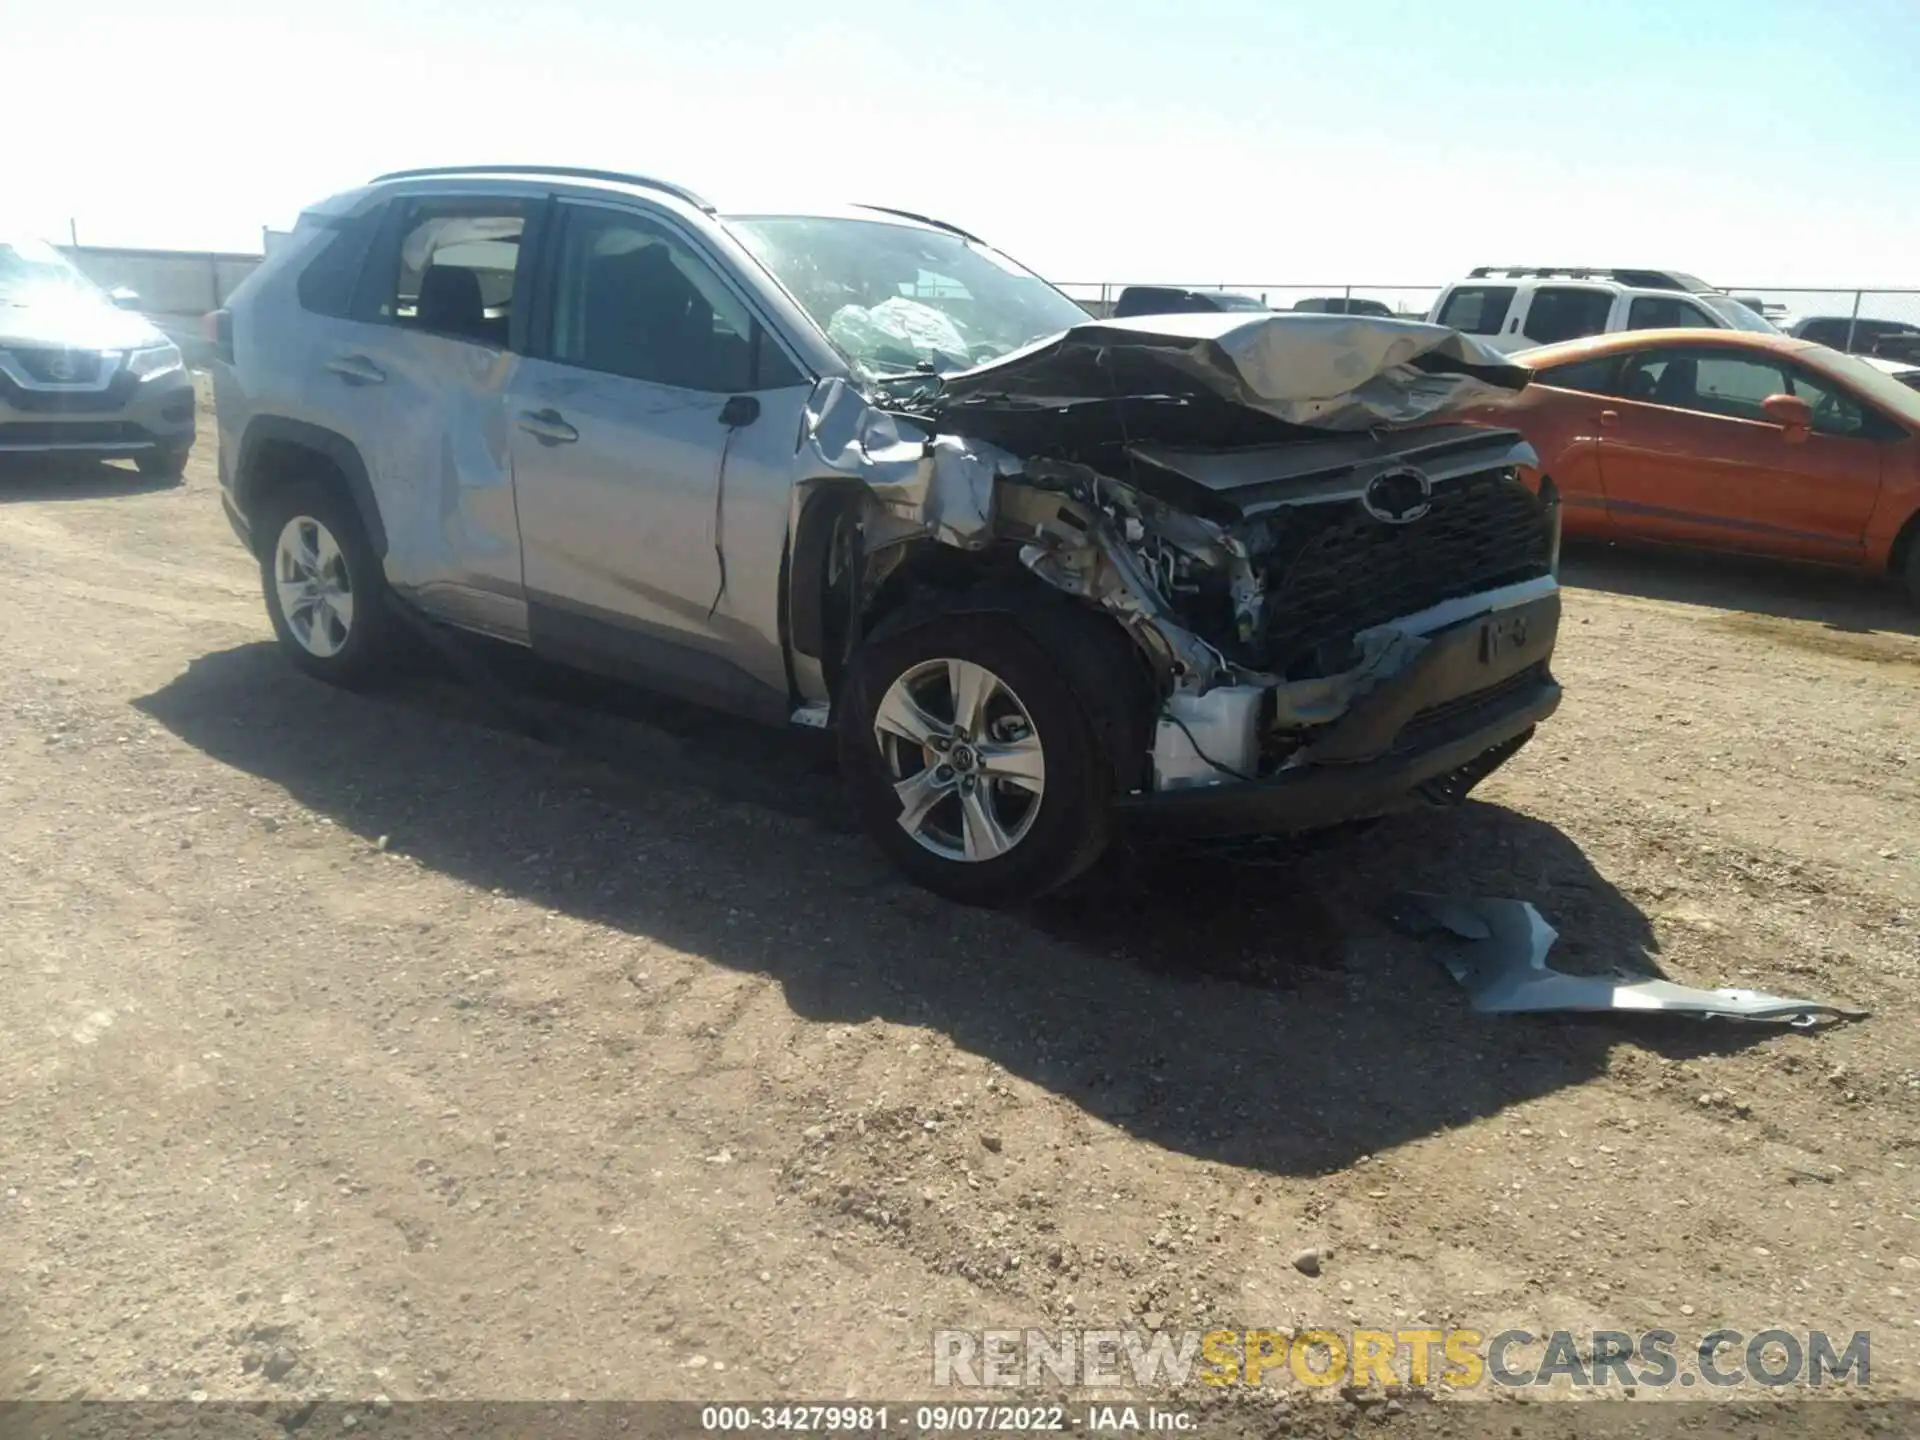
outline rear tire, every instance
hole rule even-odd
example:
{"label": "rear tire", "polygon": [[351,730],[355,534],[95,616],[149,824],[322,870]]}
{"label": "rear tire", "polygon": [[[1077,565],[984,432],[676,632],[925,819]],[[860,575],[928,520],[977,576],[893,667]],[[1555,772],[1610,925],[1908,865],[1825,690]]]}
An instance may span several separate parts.
{"label": "rear tire", "polygon": [[388,598],[382,565],[367,539],[356,512],[337,488],[320,481],[300,480],[273,490],[254,514],[266,608],[282,650],[296,667],[317,678],[345,688],[362,688],[386,677],[398,652],[400,635]]}
{"label": "rear tire", "polygon": [[882,852],[919,885],[960,903],[997,907],[1020,904],[1065,884],[1095,863],[1110,839],[1112,772],[1081,700],[1048,650],[1008,615],[972,612],[935,614],[912,627],[866,640],[851,660],[838,704],[841,771],[855,810]]}
{"label": "rear tire", "polygon": [[1920,531],[1911,537],[1906,547],[1903,569],[1903,578],[1908,598],[1913,605],[1920,608]]}
{"label": "rear tire", "polygon": [[135,458],[135,465],[141,475],[148,478],[176,481],[182,480],[191,453],[189,448],[154,451],[141,454]]}

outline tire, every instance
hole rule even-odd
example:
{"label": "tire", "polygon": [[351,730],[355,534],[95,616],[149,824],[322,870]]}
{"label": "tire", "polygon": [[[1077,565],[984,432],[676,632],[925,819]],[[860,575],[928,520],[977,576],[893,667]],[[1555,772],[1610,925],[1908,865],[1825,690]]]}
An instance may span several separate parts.
{"label": "tire", "polygon": [[135,456],[136,469],[144,477],[178,482],[183,478],[190,453],[190,447],[181,449],[152,451]]}
{"label": "tire", "polygon": [[1916,533],[1910,539],[1906,547],[1902,577],[1910,604],[1920,607],[1920,533]]}
{"label": "tire", "polygon": [[[271,491],[254,515],[266,608],[282,650],[296,667],[322,681],[347,688],[361,688],[385,679],[401,645],[397,621],[388,603],[384,573],[357,515],[339,489],[320,481],[300,480]],[[303,585],[318,603],[296,607],[291,619],[286,608]],[[304,549],[305,565],[296,558]]]}
{"label": "tire", "polygon": [[[856,813],[882,851],[917,884],[960,903],[998,907],[1023,903],[1067,883],[1099,859],[1111,834],[1112,772],[1080,697],[1046,648],[1007,614],[935,613],[906,629],[874,636],[851,659],[838,707],[841,771]],[[956,687],[985,697],[981,723],[955,738]],[[925,745],[906,738],[917,729],[930,738]],[[909,829],[909,803],[923,804]],[[918,703],[918,715],[899,702],[903,696]],[[895,786],[915,785],[905,799]]]}

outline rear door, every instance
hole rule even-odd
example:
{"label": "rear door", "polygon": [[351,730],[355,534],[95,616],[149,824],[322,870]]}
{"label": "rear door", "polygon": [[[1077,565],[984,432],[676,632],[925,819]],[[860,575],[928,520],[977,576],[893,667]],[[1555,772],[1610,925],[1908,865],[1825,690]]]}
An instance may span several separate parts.
{"label": "rear door", "polygon": [[[1609,514],[1618,530],[1660,540],[1810,559],[1844,560],[1858,554],[1880,483],[1880,445],[1870,435],[1872,420],[1859,404],[1770,352],[1723,347],[1655,346],[1630,355],[1620,377],[1620,396],[1603,411],[1600,465]],[[1777,394],[1799,394],[1816,410],[1816,433],[1795,444],[1765,411],[1761,402]]]}
{"label": "rear door", "polygon": [[538,193],[460,194],[439,190],[390,201],[357,281],[351,323],[335,327],[314,357],[313,385],[363,452],[387,536],[387,577],[425,607],[464,626],[521,641],[526,637],[520,554],[502,402],[505,383],[516,361],[511,334],[516,300],[526,291],[520,241],[543,204]]}
{"label": "rear door", "polygon": [[810,387],[738,288],[676,219],[638,203],[559,202],[542,278],[533,352],[513,376],[507,410],[534,648],[722,707],[784,720],[787,694],[775,599],[785,536],[793,454]]}
{"label": "rear door", "polygon": [[1614,353],[1546,365],[1536,370],[1534,381],[1507,407],[1512,423],[1524,433],[1540,455],[1542,473],[1551,478],[1562,499],[1564,531],[1570,535],[1603,536],[1612,528],[1600,469],[1601,413],[1612,406],[1625,356]]}

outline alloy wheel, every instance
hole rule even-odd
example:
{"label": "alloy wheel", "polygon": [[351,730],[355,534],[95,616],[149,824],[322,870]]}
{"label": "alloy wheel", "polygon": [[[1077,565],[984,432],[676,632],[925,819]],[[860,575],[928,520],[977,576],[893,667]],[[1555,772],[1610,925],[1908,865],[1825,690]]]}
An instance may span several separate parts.
{"label": "alloy wheel", "polygon": [[324,659],[336,656],[347,643],[353,625],[354,603],[351,580],[339,543],[323,523],[307,515],[295,515],[285,523],[277,540],[274,557],[274,579],[281,612],[296,643],[313,656]]}
{"label": "alloy wheel", "polygon": [[897,823],[925,850],[958,862],[986,862],[1009,852],[1024,839],[1038,817],[1045,788],[1045,755],[1040,735],[1024,702],[1002,678],[975,662],[942,657],[917,664],[894,680],[875,712],[873,730],[902,809]]}

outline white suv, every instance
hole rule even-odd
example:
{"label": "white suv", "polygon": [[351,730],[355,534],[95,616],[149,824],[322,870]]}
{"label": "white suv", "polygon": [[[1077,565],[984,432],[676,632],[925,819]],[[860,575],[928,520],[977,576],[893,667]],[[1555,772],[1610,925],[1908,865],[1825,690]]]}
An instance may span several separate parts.
{"label": "white suv", "polygon": [[1562,269],[1546,267],[1478,267],[1466,279],[1444,288],[1427,318],[1473,336],[1505,353],[1608,332],[1643,329],[1712,328],[1778,333],[1777,327],[1735,297],[1679,272],[1637,269]]}

